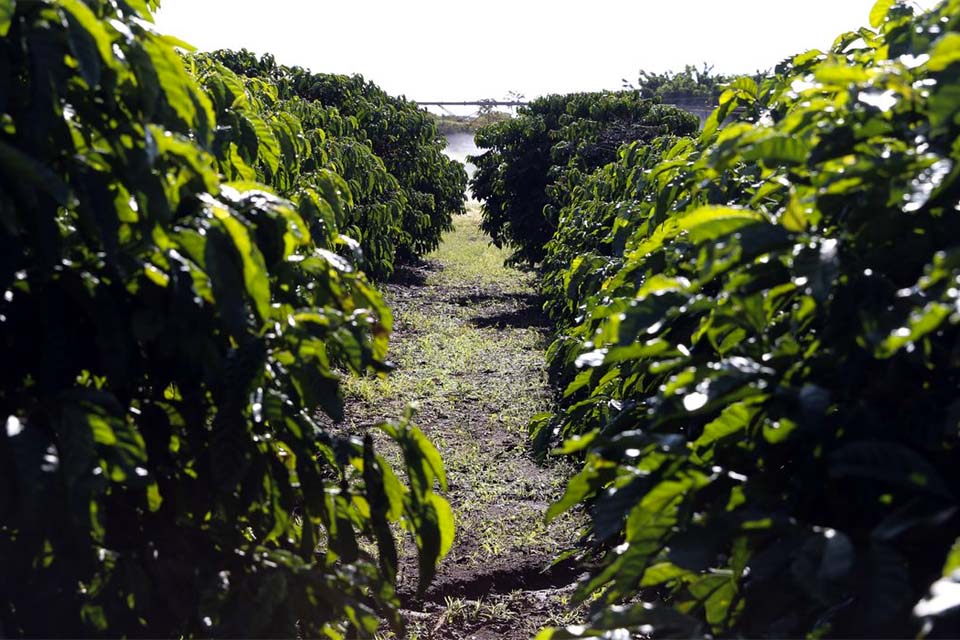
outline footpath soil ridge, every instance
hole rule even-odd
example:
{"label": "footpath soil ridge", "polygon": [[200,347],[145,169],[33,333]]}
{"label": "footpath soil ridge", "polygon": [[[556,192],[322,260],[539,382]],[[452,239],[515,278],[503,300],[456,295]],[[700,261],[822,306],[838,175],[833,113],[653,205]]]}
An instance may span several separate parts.
{"label": "footpath soil ridge", "polygon": [[401,568],[400,586],[411,638],[531,638],[542,626],[574,622],[567,610],[577,571],[571,563],[550,564],[558,553],[574,546],[581,523],[569,514],[548,527],[543,520],[548,505],[561,496],[570,469],[560,460],[543,466],[532,459],[527,445],[526,425],[530,417],[548,407],[552,396],[545,376],[545,325],[531,275],[502,266],[504,255],[479,230],[479,216],[475,211],[458,219],[439,250],[417,265],[403,268],[385,289],[396,320],[390,356],[398,368],[387,380],[355,379],[348,384],[348,427],[360,431],[381,420],[400,415],[406,402],[417,401],[421,408],[415,422],[436,445],[444,459],[451,487],[447,495],[457,518],[457,537],[452,552],[439,568],[436,579],[421,601],[416,601],[416,561],[411,549],[405,550]]}

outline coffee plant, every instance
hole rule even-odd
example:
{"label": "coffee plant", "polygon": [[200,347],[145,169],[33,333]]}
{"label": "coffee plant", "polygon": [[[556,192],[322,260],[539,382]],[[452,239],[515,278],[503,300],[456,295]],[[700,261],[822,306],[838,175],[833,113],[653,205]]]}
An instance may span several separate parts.
{"label": "coffee plant", "polygon": [[[191,66],[212,100],[219,126],[213,143],[220,172],[234,180],[255,180],[269,185],[278,193],[312,210],[307,217],[315,222],[311,228],[316,239],[323,239],[325,248],[349,251],[368,275],[379,278],[389,277],[395,268],[398,246],[407,237],[401,226],[402,207],[405,199],[398,183],[366,144],[358,139],[362,133],[354,120],[342,117],[336,110],[297,98],[283,99],[279,96],[282,83],[271,74],[251,77],[237,75],[215,59],[232,55],[228,52],[192,55]],[[359,252],[350,252],[354,246],[339,233],[359,242]],[[343,208],[334,208],[325,203],[342,201]]]}
{"label": "coffee plant", "polygon": [[879,0],[870,15],[871,27],[841,35],[828,51],[810,51],[786,61],[761,83],[743,77],[728,85],[700,135],[625,147],[617,159],[573,187],[546,260],[548,306],[563,329],[549,356],[569,384],[557,413],[537,417],[531,428],[542,444],[579,457],[582,467],[548,517],[584,504],[592,517],[588,537],[600,566],[578,587],[577,600],[591,602],[587,625],[544,631],[541,638],[664,636],[703,637],[955,637],[960,631],[960,468],[957,464],[960,426],[960,0],[948,0],[918,16],[910,3]]}
{"label": "coffee plant", "polygon": [[[175,49],[184,45],[152,30],[153,0],[0,0],[0,343],[5,361],[0,376],[0,565],[0,636],[297,636],[338,638],[373,634],[382,619],[400,627],[395,589],[399,527],[409,531],[419,551],[421,588],[453,541],[451,509],[433,490],[446,484],[438,453],[407,417],[381,428],[400,448],[409,481],[406,486],[374,450],[371,437],[353,438],[322,427],[318,411],[334,419],[342,416],[338,372],[384,371],[391,312],[351,258],[358,242],[342,233],[364,221],[329,149],[321,118],[296,101],[283,102],[276,83],[241,79],[208,61],[191,61],[192,76]],[[383,171],[372,173],[385,193],[396,187]]]}
{"label": "coffee plant", "polygon": [[559,209],[565,201],[565,196],[584,175],[616,159],[618,150],[625,142],[648,141],[666,134],[684,135],[696,132],[698,119],[680,109],[641,99],[636,91],[548,95],[518,109],[517,117],[478,129],[476,136],[477,147],[488,150],[469,160],[478,167],[471,183],[471,191],[482,204],[482,228],[498,246],[507,246],[514,250],[509,262],[534,266],[544,259],[546,244],[556,231]]}
{"label": "coffee plant", "polygon": [[[466,171],[461,164],[446,157],[442,151],[445,143],[430,114],[405,99],[391,96],[361,76],[310,73],[302,68],[278,66],[269,55],[258,59],[247,51],[236,52],[218,52],[213,55],[225,65],[240,74],[268,80],[279,88],[279,96],[284,99],[300,99],[334,114],[344,122],[349,131],[341,130],[339,139],[350,139],[353,149],[367,146],[396,180],[400,193],[377,194],[377,202],[386,201],[390,207],[375,206],[358,215],[381,217],[399,213],[400,234],[395,243],[399,259],[416,258],[436,249],[444,232],[452,229],[452,215],[465,212]],[[332,161],[343,156],[332,152]]]}

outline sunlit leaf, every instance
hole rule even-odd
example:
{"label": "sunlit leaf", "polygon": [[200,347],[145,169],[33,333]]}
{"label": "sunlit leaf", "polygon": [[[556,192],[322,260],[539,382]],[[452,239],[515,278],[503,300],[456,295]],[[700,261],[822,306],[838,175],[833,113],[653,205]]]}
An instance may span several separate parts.
{"label": "sunlit leaf", "polygon": [[937,72],[946,70],[951,65],[960,61],[960,34],[951,31],[938,40],[930,54],[930,58],[926,64],[928,70]]}
{"label": "sunlit leaf", "polygon": [[6,37],[12,25],[16,9],[16,0],[0,0],[0,37]]}
{"label": "sunlit leaf", "polygon": [[111,37],[103,24],[88,6],[79,0],[63,0],[59,3],[75,22],[76,26],[71,25],[71,43],[80,43],[79,34],[73,34],[77,30],[82,29],[85,35],[93,41],[99,54],[99,60],[94,59],[90,56],[77,51],[82,73],[95,84],[100,75],[99,68],[100,62],[111,67],[115,66]]}
{"label": "sunlit leaf", "polygon": [[874,4],[870,12],[869,17],[870,25],[875,29],[879,28],[884,23],[891,8],[895,5],[895,0],[877,0]]}

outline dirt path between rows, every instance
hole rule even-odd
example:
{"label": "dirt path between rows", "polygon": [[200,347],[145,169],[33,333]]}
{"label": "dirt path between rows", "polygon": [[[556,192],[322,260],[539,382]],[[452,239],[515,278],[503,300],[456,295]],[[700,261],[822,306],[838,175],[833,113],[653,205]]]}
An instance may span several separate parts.
{"label": "dirt path between rows", "polygon": [[445,237],[443,245],[420,264],[402,269],[384,289],[396,320],[390,355],[398,369],[386,379],[353,379],[348,385],[348,426],[359,431],[402,413],[407,402],[419,402],[420,410],[415,421],[441,451],[450,482],[448,497],[458,522],[454,548],[438,570],[437,578],[423,599],[416,599],[416,559],[408,552],[401,571],[400,584],[410,638],[532,638],[543,626],[576,622],[568,612],[570,596],[578,575],[571,564],[549,565],[558,553],[573,547],[582,523],[568,515],[547,526],[543,516],[549,504],[561,495],[570,470],[559,461],[539,465],[531,456],[526,442],[526,424],[533,415],[548,408],[551,395],[544,372],[545,324],[530,274],[503,267],[504,253],[493,247],[479,229],[479,214],[474,210],[456,221],[456,229]]}

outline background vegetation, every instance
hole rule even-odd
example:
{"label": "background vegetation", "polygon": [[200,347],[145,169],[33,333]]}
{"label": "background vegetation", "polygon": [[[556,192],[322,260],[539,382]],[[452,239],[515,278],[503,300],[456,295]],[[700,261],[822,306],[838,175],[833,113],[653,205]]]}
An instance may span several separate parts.
{"label": "background vegetation", "polygon": [[513,116],[508,113],[491,109],[481,109],[478,114],[469,116],[462,116],[446,114],[439,115],[434,113],[430,114],[433,119],[439,133],[444,136],[454,134],[474,134],[479,128],[488,126],[508,119]]}
{"label": "background vegetation", "polygon": [[533,265],[545,258],[544,246],[556,230],[558,211],[568,190],[585,174],[614,160],[622,143],[639,140],[648,141],[665,134],[689,134],[696,131],[698,122],[695,117],[679,109],[642,100],[635,90],[620,92],[582,93],[542,97],[519,109],[515,118],[477,130],[476,146],[487,151],[469,160],[478,167],[470,186],[475,197],[483,202],[483,230],[490,235],[496,245],[512,248],[511,262]]}
{"label": "background vegetation", "polygon": [[624,87],[638,90],[644,99],[659,99],[666,102],[704,101],[714,105],[728,85],[742,77],[748,77],[759,83],[768,73],[759,71],[751,75],[727,75],[713,73],[713,66],[704,62],[700,68],[692,65],[686,65],[683,71],[656,73],[641,70],[636,84],[624,79]]}

